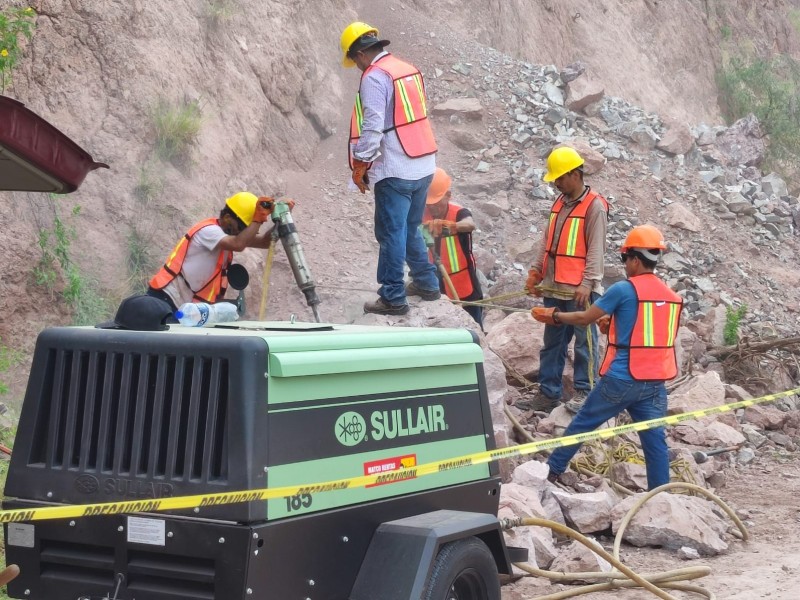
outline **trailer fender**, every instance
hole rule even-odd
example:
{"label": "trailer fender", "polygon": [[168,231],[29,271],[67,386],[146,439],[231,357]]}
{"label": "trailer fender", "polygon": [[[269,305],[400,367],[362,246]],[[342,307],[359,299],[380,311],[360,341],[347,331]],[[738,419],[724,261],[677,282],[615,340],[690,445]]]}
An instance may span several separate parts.
{"label": "trailer fender", "polygon": [[511,574],[511,565],[498,520],[495,516],[490,514],[444,510],[440,510],[380,524],[376,530],[368,548],[349,599],[354,600],[418,600],[422,596],[435,559],[441,547],[446,543],[472,536],[481,539],[490,550],[500,573]]}

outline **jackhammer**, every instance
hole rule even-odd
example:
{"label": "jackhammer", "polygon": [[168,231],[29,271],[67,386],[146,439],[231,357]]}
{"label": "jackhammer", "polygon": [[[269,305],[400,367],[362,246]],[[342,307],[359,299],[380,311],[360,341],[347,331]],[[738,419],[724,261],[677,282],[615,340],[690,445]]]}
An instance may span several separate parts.
{"label": "jackhammer", "polygon": [[[321,321],[319,309],[320,300],[316,292],[316,286],[311,271],[305,258],[295,224],[288,204],[277,200],[274,204],[272,215],[274,226],[272,234],[272,244],[270,250],[269,263],[273,254],[276,241],[280,239],[299,289],[303,292],[308,305],[312,309],[316,323]],[[269,202],[264,202],[265,208],[269,208]],[[264,281],[265,289],[268,282]]]}

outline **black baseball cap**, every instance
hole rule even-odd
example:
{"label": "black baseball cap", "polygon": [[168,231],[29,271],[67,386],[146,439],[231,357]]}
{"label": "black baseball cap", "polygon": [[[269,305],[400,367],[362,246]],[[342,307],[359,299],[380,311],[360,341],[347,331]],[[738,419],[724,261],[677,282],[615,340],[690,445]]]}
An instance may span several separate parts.
{"label": "black baseball cap", "polygon": [[348,56],[351,56],[357,52],[365,50],[373,46],[378,45],[382,48],[390,44],[390,40],[382,40],[373,32],[368,32],[354,41],[347,52]]}
{"label": "black baseball cap", "polygon": [[123,300],[120,304],[113,320],[98,324],[95,328],[108,329],[121,329],[141,331],[162,331],[170,329],[166,321],[173,313],[168,303],[163,300],[147,295],[134,295]]}

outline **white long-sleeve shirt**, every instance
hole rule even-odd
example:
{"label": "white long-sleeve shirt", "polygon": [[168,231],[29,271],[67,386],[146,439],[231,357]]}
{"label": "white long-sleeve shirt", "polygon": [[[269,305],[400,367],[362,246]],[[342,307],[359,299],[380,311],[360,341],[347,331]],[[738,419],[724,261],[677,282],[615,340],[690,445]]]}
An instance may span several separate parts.
{"label": "white long-sleeve shirt", "polygon": [[[394,84],[390,75],[381,69],[374,68],[361,78],[360,91],[363,113],[363,119],[361,136],[353,148],[353,156],[360,160],[373,163],[369,171],[370,184],[374,184],[383,179],[393,177],[409,180],[418,180],[433,174],[436,167],[435,154],[414,158],[407,156],[402,148],[396,132],[393,128]],[[389,53],[384,51],[375,57],[372,64]]]}

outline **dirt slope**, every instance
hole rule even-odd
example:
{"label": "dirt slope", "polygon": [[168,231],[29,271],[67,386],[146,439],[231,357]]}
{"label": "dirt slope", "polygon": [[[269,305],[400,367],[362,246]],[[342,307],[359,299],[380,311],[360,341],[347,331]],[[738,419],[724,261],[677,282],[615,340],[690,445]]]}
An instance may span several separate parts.
{"label": "dirt slope", "polygon": [[622,97],[648,110],[687,121],[716,123],[721,120],[716,103],[715,71],[719,68],[722,55],[735,45],[752,46],[759,52],[779,51],[796,54],[800,49],[800,36],[787,15],[798,8],[797,0],[768,0],[756,3],[746,0],[719,2],[711,0],[637,0],[605,0],[598,2],[575,0],[447,0],[433,4],[424,0],[411,0],[415,5],[435,17],[445,14],[449,23],[487,45],[530,62],[563,66],[579,60],[584,62],[592,75],[604,84],[607,94]]}

